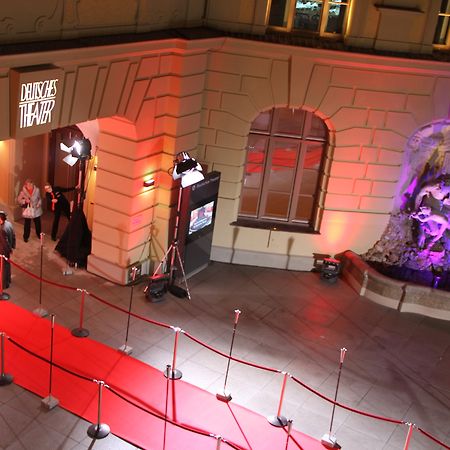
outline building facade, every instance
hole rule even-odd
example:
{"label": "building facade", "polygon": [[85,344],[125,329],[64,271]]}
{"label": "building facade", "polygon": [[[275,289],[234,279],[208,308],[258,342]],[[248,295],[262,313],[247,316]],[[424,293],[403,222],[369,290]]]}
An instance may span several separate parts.
{"label": "building facade", "polygon": [[[0,144],[1,174],[0,203],[13,212],[17,193],[25,178],[32,177],[41,187],[48,178],[69,178],[60,162],[59,144],[73,126],[92,142],[93,157],[87,168],[89,181],[85,209],[92,232],[92,249],[87,269],[119,283],[127,283],[130,267],[140,262],[148,272],[151,262],[161,258],[171,239],[170,224],[178,191],[170,173],[176,153],[186,150],[208,170],[222,173],[212,251],[213,260],[304,270],[311,269],[314,253],[336,254],[349,248],[360,254],[370,248],[383,232],[401,187],[399,181],[409,138],[426,125],[448,119],[450,102],[450,66],[447,60],[449,7],[445,1],[424,1],[419,4],[354,2],[222,1],[125,2],[113,0],[103,3],[86,0],[79,2],[46,0],[22,15],[20,2],[8,5],[0,20]],[[154,186],[143,187],[143,180],[155,179]],[[251,34],[253,39],[244,39],[236,34]],[[303,38],[306,45],[292,45]]]}

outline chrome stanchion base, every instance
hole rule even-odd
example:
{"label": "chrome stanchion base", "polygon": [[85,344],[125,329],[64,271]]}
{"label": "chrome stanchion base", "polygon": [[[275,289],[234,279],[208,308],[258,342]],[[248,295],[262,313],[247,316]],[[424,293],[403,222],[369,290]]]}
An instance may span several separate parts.
{"label": "chrome stanchion base", "polygon": [[174,380],[176,380],[182,378],[182,373],[180,370],[176,369],[170,369],[166,368],[164,372],[164,376],[167,378]]}
{"label": "chrome stanchion base", "polygon": [[288,422],[286,418],[287,417],[281,416],[272,415],[267,417],[268,422],[272,425],[276,427],[284,427],[286,426]]}
{"label": "chrome stanchion base", "polygon": [[42,317],[47,317],[49,315],[48,311],[41,307],[39,307],[33,310],[33,314],[39,317],[44,318]]}
{"label": "chrome stanchion base", "polygon": [[231,394],[226,392],[227,391],[224,391],[216,393],[216,398],[220,401],[228,403],[229,402],[233,399],[232,398]]}
{"label": "chrome stanchion base", "polygon": [[333,448],[337,449],[341,449],[341,446],[337,443],[336,438],[335,436],[331,435],[328,433],[327,433],[322,436],[321,441],[322,445],[326,447],[327,448],[333,449]]}
{"label": "chrome stanchion base", "polygon": [[50,394],[50,395],[43,399],[41,401],[42,407],[43,405],[46,409],[50,410],[57,406],[59,404],[59,400]]}
{"label": "chrome stanchion base", "polygon": [[0,386],[8,385],[12,383],[13,381],[13,376],[9,374],[4,373],[0,375]]}
{"label": "chrome stanchion base", "polygon": [[84,328],[76,328],[71,331],[71,334],[76,337],[85,337],[89,336],[89,330],[88,330]]}
{"label": "chrome stanchion base", "polygon": [[125,344],[118,348],[118,351],[127,355],[130,355],[132,353],[133,349],[132,347]]}
{"label": "chrome stanchion base", "polygon": [[88,428],[87,432],[88,436],[94,439],[102,439],[109,435],[110,431],[110,427],[106,424],[102,423],[100,424],[93,424]]}
{"label": "chrome stanchion base", "polygon": [[0,294],[0,300],[8,300],[10,299],[10,295],[5,292],[4,292]]}

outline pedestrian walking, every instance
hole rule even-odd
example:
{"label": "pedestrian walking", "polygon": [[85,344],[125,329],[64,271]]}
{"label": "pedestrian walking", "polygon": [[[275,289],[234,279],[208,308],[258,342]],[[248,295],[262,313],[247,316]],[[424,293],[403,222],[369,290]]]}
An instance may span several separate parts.
{"label": "pedestrian walking", "polygon": [[41,216],[43,212],[40,192],[39,188],[35,185],[31,179],[27,179],[25,182],[23,187],[18,196],[17,202],[22,208],[22,215],[24,219],[24,231],[23,238],[25,242],[28,242],[30,236],[31,226],[31,222],[33,219],[37,236],[40,240],[41,228]]}

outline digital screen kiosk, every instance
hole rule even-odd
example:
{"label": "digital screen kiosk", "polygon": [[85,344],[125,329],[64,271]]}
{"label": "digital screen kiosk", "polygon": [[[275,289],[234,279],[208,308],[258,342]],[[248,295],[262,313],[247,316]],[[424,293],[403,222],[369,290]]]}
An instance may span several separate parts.
{"label": "digital screen kiosk", "polygon": [[211,172],[206,174],[204,179],[194,184],[184,188],[182,190],[178,236],[178,245],[185,272],[187,277],[191,276],[205,268],[209,265],[216,211],[220,179],[220,172]]}

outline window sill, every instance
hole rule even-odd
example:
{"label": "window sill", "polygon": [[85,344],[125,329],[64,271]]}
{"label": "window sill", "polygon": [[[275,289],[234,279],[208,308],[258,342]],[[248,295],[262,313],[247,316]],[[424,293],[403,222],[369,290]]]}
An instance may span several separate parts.
{"label": "window sill", "polygon": [[242,227],[246,228],[263,229],[274,231],[279,231],[295,233],[312,234],[320,234],[320,232],[314,230],[311,226],[304,224],[290,224],[269,222],[261,220],[256,221],[252,220],[244,219],[238,219],[229,225]]}

